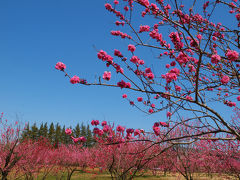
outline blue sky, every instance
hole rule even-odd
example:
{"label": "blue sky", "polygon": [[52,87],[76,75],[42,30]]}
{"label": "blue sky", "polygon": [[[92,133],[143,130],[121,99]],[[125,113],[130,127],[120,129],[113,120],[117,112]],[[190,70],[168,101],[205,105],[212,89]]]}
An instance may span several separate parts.
{"label": "blue sky", "polygon": [[[135,128],[150,128],[153,122],[160,120],[164,120],[166,112],[155,114],[150,116],[142,113],[135,108],[131,107],[128,102],[123,100],[121,96],[128,91],[114,88],[77,86],[70,84],[68,79],[64,77],[63,73],[57,71],[54,67],[57,61],[63,61],[67,66],[67,70],[73,75],[77,75],[90,81],[94,81],[95,76],[101,76],[106,69],[105,65],[98,60],[96,56],[96,51],[93,46],[97,48],[112,52],[113,48],[119,48],[127,47],[129,42],[117,39],[112,37],[109,32],[113,29],[118,30],[114,25],[115,17],[104,9],[105,0],[95,0],[95,2],[74,0],[69,1],[65,0],[43,0],[39,1],[25,0],[11,0],[7,1],[0,1],[0,82],[0,111],[5,113],[9,119],[18,119],[22,122],[38,123],[45,122],[58,122],[67,126],[73,125],[79,122],[89,123],[93,119],[104,120],[124,125]],[[113,80],[117,77],[113,74]],[[140,52],[144,55],[145,51]],[[154,56],[153,52],[149,52]]]}
{"label": "blue sky", "polygon": [[109,31],[113,28],[114,18],[104,9],[104,1],[96,1],[90,5],[88,1],[70,0],[72,1],[46,0],[37,1],[27,0],[0,1],[0,21],[1,25],[0,32],[0,82],[1,86],[0,95],[0,111],[5,113],[7,118],[16,120],[16,114],[21,122],[57,122],[69,126],[78,122],[84,122],[88,123],[93,119],[105,120],[132,127],[143,127],[150,122],[154,122],[151,117],[146,115],[131,107],[128,102],[123,100],[120,96],[125,92],[114,88],[75,86],[70,84],[68,79],[64,77],[63,73],[57,71],[54,67],[57,61],[63,61],[67,66],[68,71],[73,75],[77,74],[81,77],[94,80],[95,75],[102,75],[103,70],[106,70],[105,65],[98,60],[93,45],[99,49],[112,50],[117,41],[109,35]]}

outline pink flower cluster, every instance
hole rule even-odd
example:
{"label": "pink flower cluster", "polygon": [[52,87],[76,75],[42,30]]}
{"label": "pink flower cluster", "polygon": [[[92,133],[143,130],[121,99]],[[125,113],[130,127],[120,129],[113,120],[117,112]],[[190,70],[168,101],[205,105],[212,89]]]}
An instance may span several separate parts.
{"label": "pink flower cluster", "polygon": [[138,64],[140,59],[136,56],[132,56],[130,60],[132,63],[137,64]]}
{"label": "pink flower cluster", "polygon": [[67,135],[71,135],[72,134],[72,130],[68,128],[65,130],[65,132]]}
{"label": "pink flower cluster", "polygon": [[111,31],[111,34],[114,36],[121,36],[121,38],[125,39],[126,38],[131,39],[133,38],[129,35],[120,31]]}
{"label": "pink flower cluster", "polygon": [[222,85],[223,84],[227,84],[230,80],[230,78],[226,75],[224,75],[221,80]]}
{"label": "pink flower cluster", "polygon": [[149,32],[150,31],[150,27],[147,25],[142,25],[144,26],[140,26],[139,33],[145,32]]}
{"label": "pink flower cluster", "polygon": [[95,126],[94,125],[96,126],[99,125],[99,121],[97,120],[92,120],[91,123],[91,125]]}
{"label": "pink flower cluster", "polygon": [[106,51],[100,50],[97,55],[99,59],[102,59],[100,60],[106,61],[110,64],[114,63],[113,62],[113,57],[112,57],[105,52]]}
{"label": "pink flower cluster", "polygon": [[135,51],[136,47],[134,45],[130,44],[128,46],[128,51],[131,51],[133,53]]}
{"label": "pink flower cluster", "polygon": [[[112,4],[107,3],[106,2],[105,7],[108,11],[112,12],[118,17],[122,20],[126,19],[125,18],[123,15],[122,13],[121,15],[121,12],[115,10],[111,5]],[[115,3],[116,5],[118,1],[115,1]]]}
{"label": "pink flower cluster", "polygon": [[185,64],[190,60],[190,58],[186,53],[180,52],[178,56],[176,58],[177,61],[180,65]]}
{"label": "pink flower cluster", "polygon": [[114,55],[118,57],[123,57],[123,56],[119,50],[115,49],[114,51]]}
{"label": "pink flower cluster", "polygon": [[233,50],[228,50],[226,54],[227,58],[232,61],[236,61],[239,57],[239,53]]}
{"label": "pink flower cluster", "polygon": [[236,103],[231,101],[226,100],[225,102],[224,100],[224,104],[225,104],[230,107],[234,107],[232,106],[236,107]]}
{"label": "pink flower cluster", "polygon": [[154,80],[154,75],[151,70],[151,68],[146,68],[145,71],[145,75],[147,78],[152,80],[153,78]]}
{"label": "pink flower cluster", "polygon": [[172,42],[173,42],[175,48],[178,50],[182,49],[184,45],[183,42],[181,42],[182,37],[180,37],[178,32],[171,32],[169,36],[170,37]]}
{"label": "pink flower cluster", "polygon": [[150,6],[149,5],[149,1],[147,0],[138,0],[139,3],[146,7]]}
{"label": "pink flower cluster", "polygon": [[221,57],[217,54],[213,54],[211,57],[211,62],[215,64],[217,64],[221,59]]}
{"label": "pink flower cluster", "polygon": [[161,46],[167,46],[166,43],[166,41],[163,41],[162,36],[163,35],[158,33],[158,29],[153,29],[155,30],[151,31],[149,35],[151,35],[149,36],[153,38],[151,39],[155,39],[160,42]]}
{"label": "pink flower cluster", "polygon": [[116,127],[116,130],[119,132],[124,132],[125,128],[119,125]]}
{"label": "pink flower cluster", "polygon": [[118,85],[121,89],[124,88],[131,88],[131,83],[130,82],[126,82],[122,80],[121,81],[117,83],[117,87]]}
{"label": "pink flower cluster", "polygon": [[111,79],[111,72],[107,71],[105,71],[103,75],[103,79],[104,79],[108,81]]}
{"label": "pink flower cluster", "polygon": [[180,86],[176,85],[175,88],[176,91],[181,91],[182,88]]}
{"label": "pink flower cluster", "polygon": [[74,143],[81,142],[86,142],[86,138],[83,136],[78,138],[74,138],[72,135],[71,138],[72,139]]}
{"label": "pink flower cluster", "polygon": [[176,81],[178,76],[180,75],[180,70],[176,68],[173,69],[169,71],[171,72],[169,72],[164,75],[162,75],[162,78],[166,79],[166,82],[169,83],[173,81],[171,80],[175,80]]}
{"label": "pink flower cluster", "polygon": [[153,127],[153,130],[156,136],[159,136],[160,134],[160,130],[159,123],[155,123]]}
{"label": "pink flower cluster", "polygon": [[124,21],[120,22],[121,21],[116,21],[115,23],[118,27],[120,25],[124,26],[125,22]]}
{"label": "pink flower cluster", "polygon": [[64,63],[60,62],[59,62],[57,64],[56,62],[55,68],[58,70],[64,71],[62,70],[66,69],[66,65]]}
{"label": "pink flower cluster", "polygon": [[76,76],[73,76],[70,80],[71,83],[73,84],[80,83],[80,78],[79,77],[75,75]]}

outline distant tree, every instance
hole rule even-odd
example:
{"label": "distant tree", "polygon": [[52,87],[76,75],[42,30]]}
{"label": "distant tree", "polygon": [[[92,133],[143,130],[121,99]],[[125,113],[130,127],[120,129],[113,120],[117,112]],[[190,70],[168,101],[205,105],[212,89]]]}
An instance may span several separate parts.
{"label": "distant tree", "polygon": [[43,129],[43,137],[47,138],[48,134],[48,127],[47,123],[45,123]]}
{"label": "distant tree", "polygon": [[27,123],[23,131],[22,132],[20,140],[21,139],[22,140],[29,139],[30,137],[31,132],[30,128],[29,123]]}
{"label": "distant tree", "polygon": [[74,129],[73,133],[74,131],[74,136],[76,137],[80,137],[81,136],[81,132],[79,122]]}
{"label": "distant tree", "polygon": [[55,130],[56,129],[55,131],[54,142],[55,147],[57,148],[59,143],[61,139],[61,127],[57,122]]}
{"label": "distant tree", "polygon": [[51,123],[48,131],[48,140],[51,142],[53,142],[54,137],[55,133],[55,130],[54,125],[55,124]]}
{"label": "distant tree", "polygon": [[92,132],[89,125],[87,125],[87,133],[86,137],[87,141],[86,142],[86,146],[90,147],[91,146],[93,145],[95,141],[94,140],[92,133]]}
{"label": "distant tree", "polygon": [[37,140],[39,136],[38,137],[38,132],[39,130],[35,122],[31,127],[31,131],[30,138],[34,140]]}
{"label": "distant tree", "polygon": [[87,133],[87,131],[86,127],[82,122],[81,127],[81,136],[82,136],[86,137]]}
{"label": "distant tree", "polygon": [[44,127],[43,123],[41,123],[38,133],[38,137],[41,138],[39,137],[43,137],[43,131]]}

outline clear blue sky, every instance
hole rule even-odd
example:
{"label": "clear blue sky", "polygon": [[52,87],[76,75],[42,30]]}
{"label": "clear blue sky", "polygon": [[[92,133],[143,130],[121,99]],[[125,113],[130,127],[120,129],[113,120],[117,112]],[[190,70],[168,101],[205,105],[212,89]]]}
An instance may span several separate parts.
{"label": "clear blue sky", "polygon": [[8,0],[6,1],[0,1],[0,88],[0,111],[5,113],[9,119],[16,119],[16,114],[22,122],[38,123],[45,122],[57,122],[68,126],[81,122],[89,123],[93,119],[104,120],[113,122],[135,128],[145,128],[149,129],[156,120],[164,120],[166,112],[156,114],[149,116],[130,106],[128,102],[122,99],[122,94],[128,91],[114,88],[76,86],[70,84],[68,79],[64,77],[64,74],[54,69],[56,62],[61,61],[67,65],[67,70],[73,75],[77,75],[90,81],[94,80],[95,75],[101,75],[106,69],[105,65],[98,60],[93,45],[100,49],[111,51],[115,48],[120,48],[128,45],[129,41],[124,41],[111,37],[109,31],[118,28],[113,25],[115,19],[113,15],[106,11],[104,7],[105,0],[84,1],[80,0],[43,0],[39,1],[27,0]]}

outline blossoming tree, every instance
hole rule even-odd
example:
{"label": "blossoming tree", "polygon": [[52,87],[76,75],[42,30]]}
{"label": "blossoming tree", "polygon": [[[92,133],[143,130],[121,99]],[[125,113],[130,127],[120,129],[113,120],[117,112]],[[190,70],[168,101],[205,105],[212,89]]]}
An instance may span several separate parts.
{"label": "blossoming tree", "polygon": [[[123,29],[124,32],[117,30],[112,30],[110,34],[116,38],[122,38],[129,42],[128,47],[123,46],[123,50],[129,50],[128,54],[124,55],[120,50],[113,49],[113,55],[102,50],[97,51],[97,58],[105,63],[107,71],[103,72],[102,79],[101,78],[96,82],[92,83],[75,75],[71,76],[66,71],[66,65],[61,62],[56,63],[55,68],[64,72],[66,77],[69,77],[72,84],[95,85],[124,88],[139,93],[139,97],[135,101],[125,93],[122,97],[129,101],[131,105],[136,107],[149,114],[156,113],[167,109],[166,122],[161,122],[153,128],[155,134],[162,135],[161,142],[182,143],[192,142],[198,139],[211,139],[240,140],[239,127],[239,122],[234,122],[230,121],[230,117],[226,117],[221,109],[231,110],[232,107],[238,109],[240,98],[240,63],[238,51],[240,47],[240,3],[236,0],[212,0],[204,2],[195,0],[185,1],[180,1],[158,0],[154,1],[146,0],[115,0],[105,4],[105,9],[118,18],[115,22],[116,26]],[[154,70],[154,65],[155,61],[151,61],[151,56],[144,60],[136,53],[138,48],[149,48],[159,53],[159,58],[161,58],[161,65],[166,69],[161,71]],[[186,126],[188,131],[175,137],[170,135],[173,130],[180,126]],[[221,12],[221,16],[230,14],[230,18],[218,23],[214,21],[219,14],[219,10],[226,12]],[[133,12],[140,18],[141,25],[137,25],[132,21]],[[115,82],[111,82],[112,70],[119,75],[119,81]]]}

